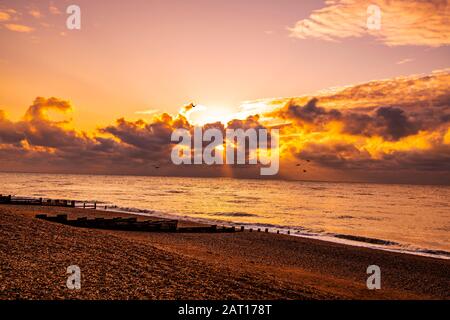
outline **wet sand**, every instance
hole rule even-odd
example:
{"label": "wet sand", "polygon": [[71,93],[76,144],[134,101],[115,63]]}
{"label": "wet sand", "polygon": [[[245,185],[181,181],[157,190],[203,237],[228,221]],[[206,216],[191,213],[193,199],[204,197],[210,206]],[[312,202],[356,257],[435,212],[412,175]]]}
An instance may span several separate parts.
{"label": "wet sand", "polygon": [[[34,218],[36,213],[68,213],[70,218],[80,216],[123,216],[127,215],[99,211],[67,208],[0,205],[0,299],[450,299],[450,261],[406,254],[388,252],[284,235],[250,232],[199,234],[167,233],[152,233],[83,229],[41,220]],[[82,290],[69,290],[66,286],[67,277],[66,270],[69,265],[79,265],[82,276]],[[366,286],[366,267],[376,264],[381,268],[381,290],[368,290]],[[192,223],[180,222],[186,226]]]}

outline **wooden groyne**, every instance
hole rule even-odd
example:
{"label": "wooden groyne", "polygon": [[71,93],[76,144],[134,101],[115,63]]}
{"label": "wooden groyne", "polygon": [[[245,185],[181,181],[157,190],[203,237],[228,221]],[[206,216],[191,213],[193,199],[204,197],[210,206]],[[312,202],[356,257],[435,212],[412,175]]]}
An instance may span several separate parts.
{"label": "wooden groyne", "polygon": [[76,207],[76,201],[72,200],[47,199],[45,198],[30,198],[14,197],[10,195],[6,196],[0,195],[0,204],[21,205],[34,205],[47,206],[70,207]]}
{"label": "wooden groyne", "polygon": [[157,219],[138,221],[136,217],[119,218],[121,217],[111,218],[95,218],[79,217],[76,219],[68,219],[67,214],[59,214],[55,216],[49,216],[46,214],[37,214],[36,218],[44,220],[82,228],[116,230],[129,231],[152,232],[167,232],[190,233],[229,233],[237,231],[234,227],[223,227],[219,228],[215,225],[211,226],[182,227],[178,227],[178,220],[171,220],[167,219],[155,220]]}
{"label": "wooden groyne", "polygon": [[132,217],[128,218],[94,218],[80,217],[76,219],[68,219],[67,214],[59,214],[55,216],[49,216],[45,214],[37,214],[36,218],[82,228],[103,229],[114,230],[135,231],[154,232],[156,231],[173,232],[177,231],[178,220],[152,220],[138,221],[137,218]]}
{"label": "wooden groyne", "polygon": [[[190,233],[228,233],[241,232],[246,231],[242,225],[238,230],[234,226],[230,227],[213,225],[209,226],[194,226],[178,227],[178,221],[169,219],[137,221],[137,218],[129,217],[131,218],[92,218],[82,217],[71,220],[64,214],[53,216],[48,216],[45,214],[37,214],[36,218],[65,224],[77,227],[101,229],[136,231],[156,232],[160,231],[167,232]],[[4,196],[0,194],[0,204],[17,205],[43,206],[64,207],[90,209],[102,209],[107,210],[109,206],[105,205],[99,206],[97,202],[92,202],[69,200],[42,198],[35,198],[15,197],[10,195]],[[254,230],[250,229],[248,231],[252,232]],[[265,232],[268,232],[267,227]]]}
{"label": "wooden groyne", "polygon": [[182,233],[231,233],[236,232],[236,228],[234,227],[217,227],[217,225],[211,225],[213,226],[197,227],[182,227],[177,229],[177,232]]}

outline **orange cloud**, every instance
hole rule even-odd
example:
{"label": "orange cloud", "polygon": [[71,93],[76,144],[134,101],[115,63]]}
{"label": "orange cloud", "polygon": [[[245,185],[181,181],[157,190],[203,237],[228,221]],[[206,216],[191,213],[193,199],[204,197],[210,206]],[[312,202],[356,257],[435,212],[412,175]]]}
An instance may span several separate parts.
{"label": "orange cloud", "polygon": [[59,10],[59,8],[53,5],[50,5],[49,8],[49,12],[54,15],[59,15],[63,13]]}
{"label": "orange cloud", "polygon": [[[319,39],[329,41],[338,41],[345,38],[360,37],[367,35],[371,35],[389,46],[418,45],[436,47],[450,44],[450,25],[449,21],[450,11],[450,0],[431,0],[427,1],[417,0],[329,0],[324,7],[315,11],[306,19],[300,20],[290,29],[292,37],[303,39]],[[370,30],[367,26],[368,15],[367,10],[370,5],[377,5],[381,11],[381,24],[379,30]]]}
{"label": "orange cloud", "polygon": [[[450,71],[440,71],[429,75],[405,77],[366,83],[312,96],[272,100],[265,103],[282,106],[273,111],[230,121],[225,125],[221,123],[206,123],[203,128],[232,129],[268,128],[276,126],[280,131],[281,172],[283,177],[298,177],[289,165],[301,161],[301,172],[305,173],[304,162],[309,165],[308,173],[328,171],[338,172],[340,177],[357,174],[359,180],[371,175],[380,181],[387,181],[394,176],[418,183],[422,181],[435,182],[450,181]],[[240,167],[221,168],[201,166],[175,167],[170,160],[170,154],[174,144],[169,137],[175,129],[182,128],[192,131],[194,127],[182,113],[196,107],[186,106],[179,115],[155,114],[151,122],[142,120],[130,121],[122,119],[91,134],[67,128],[64,121],[54,121],[48,114],[49,110],[64,113],[72,111],[70,102],[53,97],[49,98],[38,97],[28,109],[22,121],[12,122],[0,110],[0,165],[11,170],[35,170],[64,172],[140,174],[191,175],[211,176],[224,174],[243,176],[259,176],[258,170],[244,166],[245,170],[239,171]],[[425,180],[414,179],[420,173]],[[331,177],[316,176],[317,180]]]}
{"label": "orange cloud", "polygon": [[28,109],[25,115],[25,119],[28,121],[45,121],[50,122],[47,116],[47,111],[53,109],[62,112],[68,112],[72,110],[72,107],[68,101],[57,99],[59,98],[52,97],[48,99],[41,97],[37,97],[32,105]]}
{"label": "orange cloud", "polygon": [[38,19],[42,17],[42,13],[39,10],[35,9],[31,9],[29,12],[29,14],[33,17]]}
{"label": "orange cloud", "polygon": [[34,28],[25,25],[19,24],[5,24],[4,27],[11,31],[23,33],[27,33],[35,31],[34,30]]}
{"label": "orange cloud", "polygon": [[11,16],[6,12],[0,11],[0,21],[6,21],[10,20]]}

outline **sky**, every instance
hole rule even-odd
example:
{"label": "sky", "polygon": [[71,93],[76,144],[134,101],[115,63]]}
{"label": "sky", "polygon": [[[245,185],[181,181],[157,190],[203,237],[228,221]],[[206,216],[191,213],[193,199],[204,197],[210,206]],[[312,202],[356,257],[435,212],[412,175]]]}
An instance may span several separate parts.
{"label": "sky", "polygon": [[[225,125],[234,119],[244,126],[252,121],[262,126],[270,126],[266,120],[290,125],[290,130],[283,127],[284,159],[294,163],[303,155],[315,160],[308,164],[309,176],[305,177],[283,167],[285,177],[326,180],[331,179],[352,180],[411,181],[409,173],[400,174],[394,169],[390,170],[386,165],[396,153],[409,151],[408,155],[426,153],[421,159],[430,163],[417,173],[417,182],[441,182],[447,178],[450,170],[439,166],[438,161],[448,160],[448,97],[450,93],[447,76],[450,56],[450,3],[446,0],[425,1],[421,0],[360,0],[324,1],[208,0],[52,1],[1,0],[0,8],[0,149],[11,155],[18,151],[23,163],[9,163],[5,155],[3,165],[10,170],[77,171],[110,173],[104,167],[114,167],[113,173],[155,174],[148,161],[164,162],[155,155],[164,157],[166,150],[159,144],[155,147],[155,136],[166,135],[180,120],[186,126],[218,122]],[[81,30],[68,30],[66,7],[76,3],[81,9]],[[74,164],[85,151],[89,158],[112,156],[114,165],[99,164],[94,168]],[[376,5],[381,13],[380,28],[368,28],[369,5]],[[328,162],[330,154],[337,156],[336,144],[344,149],[338,160],[360,158],[359,168],[350,159],[339,167]],[[365,113],[368,129],[344,127],[356,125],[354,113]],[[131,171],[126,165],[130,158],[143,166]],[[336,118],[323,115],[333,109],[344,114]],[[130,137],[131,131],[141,138],[146,149]],[[191,101],[198,106],[195,112],[185,112]],[[428,175],[437,168],[441,168],[434,178]],[[58,132],[61,141],[50,142]],[[327,128],[310,117],[330,124]],[[411,142],[425,139],[422,145]],[[394,134],[392,126],[400,127]]]}

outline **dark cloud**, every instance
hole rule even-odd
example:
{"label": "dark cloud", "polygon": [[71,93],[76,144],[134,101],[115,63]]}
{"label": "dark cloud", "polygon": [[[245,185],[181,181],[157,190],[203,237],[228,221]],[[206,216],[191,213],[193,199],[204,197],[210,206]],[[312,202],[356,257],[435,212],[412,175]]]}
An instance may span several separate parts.
{"label": "dark cloud", "polygon": [[[358,171],[362,176],[376,173],[388,181],[390,176],[400,180],[400,175],[413,179],[419,171],[425,181],[440,181],[450,175],[450,92],[447,74],[442,73],[424,78],[393,80],[355,86],[329,95],[286,99],[283,104],[279,98],[276,104],[284,106],[268,114],[251,116],[245,119],[235,119],[228,122],[226,126],[219,122],[204,125],[203,129],[215,128],[220,130],[225,138],[225,129],[251,129],[280,128],[281,166],[283,170],[283,160],[309,159],[311,165],[325,170]],[[123,174],[151,174],[217,176],[230,171],[200,166],[176,167],[171,164],[170,155],[175,143],[170,140],[173,130],[183,128],[192,132],[194,128],[184,116],[193,106],[186,107],[182,113],[175,116],[160,114],[149,123],[143,120],[131,121],[121,118],[114,123],[90,134],[67,127],[70,120],[55,121],[46,116],[49,110],[66,113],[72,110],[70,102],[53,97],[49,98],[38,97],[28,109],[21,121],[13,122],[0,110],[0,166],[5,170]],[[241,171],[252,176],[253,167]],[[265,120],[268,116],[276,119],[269,125]],[[233,165],[231,176],[241,169]],[[260,175],[256,167],[254,175]],[[251,150],[246,150],[248,158]]]}
{"label": "dark cloud", "polygon": [[351,170],[371,172],[408,172],[413,175],[416,172],[434,172],[446,175],[450,175],[450,145],[436,144],[432,148],[425,150],[415,149],[417,150],[400,151],[400,150],[389,153],[382,154],[379,158],[373,158],[369,152],[365,150],[358,150],[353,144],[338,142],[325,145],[316,143],[310,143],[304,146],[302,150],[295,154],[298,159],[309,159],[314,163],[321,166],[338,170]]}
{"label": "dark cloud", "polygon": [[370,155],[367,151],[361,151],[352,144],[341,142],[336,142],[325,144],[315,143],[308,143],[303,147],[301,151],[295,154],[298,159],[308,159],[316,164],[326,167],[330,167],[336,169],[366,169],[373,162]]}
{"label": "dark cloud", "polygon": [[171,144],[170,140],[170,136],[173,130],[170,124],[162,121],[158,121],[151,124],[146,124],[141,121],[133,122],[129,122],[123,119],[119,119],[115,126],[109,126],[100,130],[103,133],[108,133],[119,139],[122,142],[140,149],[153,150],[159,150],[162,148]]}
{"label": "dark cloud", "polygon": [[19,143],[26,138],[22,130],[14,123],[6,119],[5,113],[1,110],[0,111],[0,145],[1,143],[8,144],[15,144]]}
{"label": "dark cloud", "polygon": [[395,141],[407,136],[417,134],[421,126],[420,121],[417,121],[408,116],[404,110],[396,107],[380,107],[371,115],[354,113],[350,112],[346,114],[343,120],[344,126],[344,132],[355,135],[356,134],[368,136],[380,136],[389,141]]}
{"label": "dark cloud", "polygon": [[308,125],[309,130],[316,131],[328,130],[325,125],[333,121],[340,121],[343,125],[343,132],[353,135],[363,135],[368,137],[379,136],[389,141],[396,141],[402,138],[416,134],[421,130],[433,130],[442,125],[446,125],[450,120],[450,105],[444,105],[441,99],[441,104],[430,107],[421,106],[420,108],[409,107],[410,105],[402,107],[392,106],[384,106],[368,108],[355,108],[339,110],[326,108],[318,106],[320,100],[316,98],[312,98],[303,106],[299,106],[292,100],[287,102],[285,107],[271,114],[273,116],[292,121],[295,125],[302,126]]}
{"label": "dark cloud", "polygon": [[252,129],[262,129],[266,128],[260,123],[260,116],[258,115],[252,115],[254,116],[250,116],[243,120],[240,120],[236,119],[232,120],[227,123],[227,128],[230,129],[241,129],[245,130]]}
{"label": "dark cloud", "polygon": [[318,99],[314,98],[308,101],[306,105],[300,106],[291,101],[288,102],[284,110],[277,115],[282,118],[287,119],[291,119],[300,124],[305,123],[317,125],[317,126],[322,125],[334,120],[339,120],[342,116],[341,112],[337,110],[333,109],[328,110],[322,107],[317,107]]}

